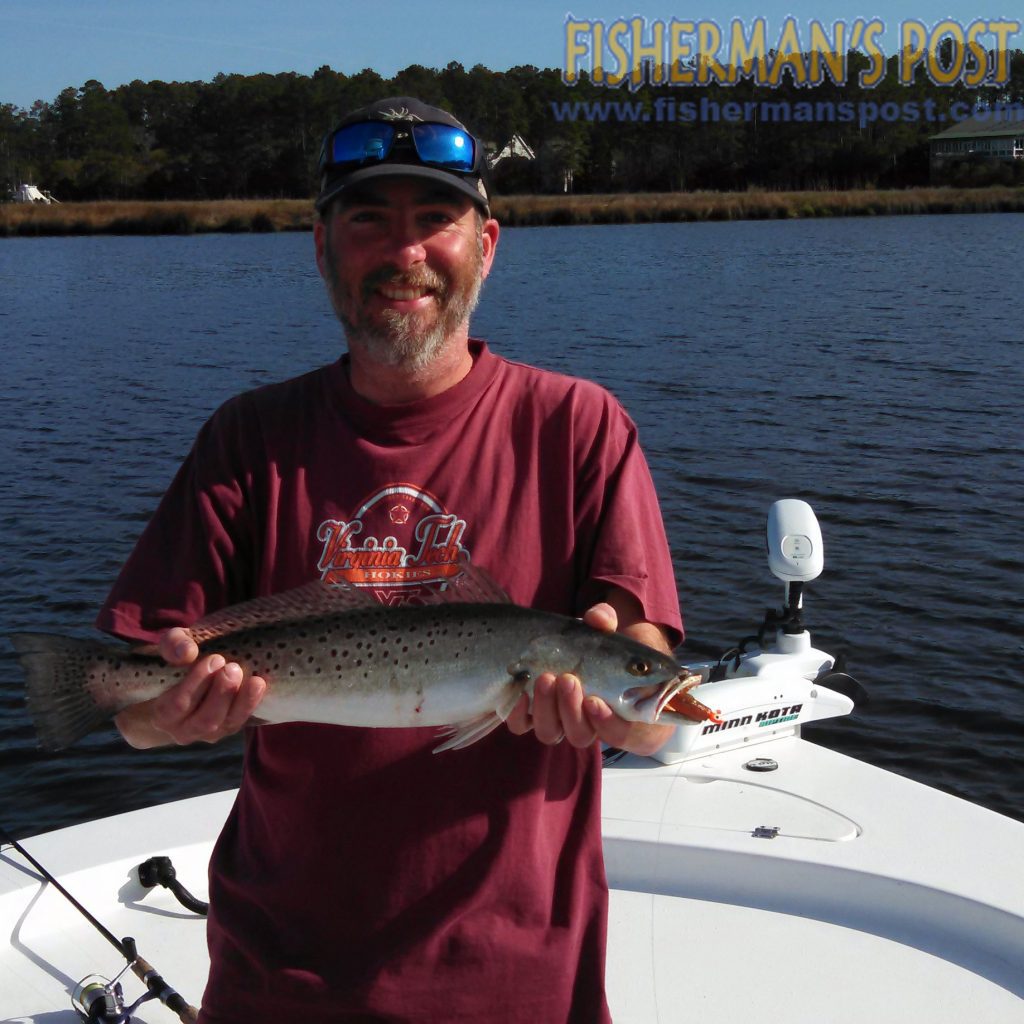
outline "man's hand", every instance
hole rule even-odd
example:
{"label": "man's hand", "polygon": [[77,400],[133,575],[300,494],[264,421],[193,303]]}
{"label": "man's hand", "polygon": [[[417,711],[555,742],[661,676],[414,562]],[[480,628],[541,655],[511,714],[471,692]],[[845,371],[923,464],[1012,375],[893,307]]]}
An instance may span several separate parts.
{"label": "man's hand", "polygon": [[199,648],[186,630],[174,627],[161,635],[158,646],[159,655],[171,666],[192,666],[182,681],[152,700],[130,707],[116,716],[116,724],[129,744],[141,749],[172,744],[186,745],[196,742],[213,743],[240,730],[256,709],[266,690],[266,680],[256,676],[246,677],[239,664],[229,663],[219,654],[199,656]]}
{"label": "man's hand", "polygon": [[[644,755],[652,754],[666,743],[674,727],[628,721],[616,715],[604,701],[595,696],[584,696],[582,684],[576,676],[567,673],[557,677],[551,673],[543,673],[535,680],[532,708],[525,693],[506,720],[509,730],[518,735],[533,731],[540,742],[550,745],[566,741],[579,748],[587,747],[597,740],[615,747]],[[613,633],[622,621],[621,632],[660,650],[671,653],[664,635],[658,627],[643,620],[639,602],[625,591],[615,589],[608,596],[608,601],[597,604],[584,613],[583,621],[594,628]]]}

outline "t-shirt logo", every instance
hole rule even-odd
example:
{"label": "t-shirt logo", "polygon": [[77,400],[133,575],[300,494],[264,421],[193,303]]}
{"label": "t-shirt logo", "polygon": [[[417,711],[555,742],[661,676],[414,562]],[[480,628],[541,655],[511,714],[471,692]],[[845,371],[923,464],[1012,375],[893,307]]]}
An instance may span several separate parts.
{"label": "t-shirt logo", "polygon": [[349,520],[326,519],[317,526],[316,537],[323,545],[317,567],[325,583],[347,582],[352,585],[373,589],[378,600],[392,605],[419,601],[431,590],[442,589],[461,571],[459,562],[468,560],[469,553],[462,543],[467,521],[446,510],[436,498],[424,489],[411,484],[397,483],[384,487],[365,500]]}

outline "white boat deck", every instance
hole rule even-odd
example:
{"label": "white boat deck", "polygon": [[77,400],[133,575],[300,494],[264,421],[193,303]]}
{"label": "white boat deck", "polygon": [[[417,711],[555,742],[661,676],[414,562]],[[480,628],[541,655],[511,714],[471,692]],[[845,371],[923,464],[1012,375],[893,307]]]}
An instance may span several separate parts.
{"label": "white boat deck", "polygon": [[[1024,825],[1015,821],[794,737],[669,767],[633,757],[605,771],[604,827],[606,856],[613,893],[608,981],[617,1024],[684,1021],[877,1022],[973,1022],[979,1024],[1024,1021]],[[752,774],[741,765],[762,754],[778,761],[778,771]],[[758,826],[779,827],[776,839],[755,838]],[[629,958],[631,970],[618,969]]]}
{"label": "white boat deck", "polygon": [[[612,898],[608,969],[609,997],[617,1024],[760,1021],[896,1024],[1001,1024],[1024,1020],[1024,825],[791,736],[673,766],[629,757],[605,770],[604,835]],[[204,921],[189,914],[163,889],[143,890],[131,870],[154,853],[172,856],[180,881],[202,898],[210,844],[234,797],[224,792],[27,839],[24,845],[117,936],[134,935],[141,954],[192,1003],[199,1004],[206,972]],[[51,887],[42,885],[15,850],[0,852],[0,926],[10,938],[0,958],[0,1023],[74,1024],[69,994],[80,978],[95,973],[109,977],[123,966],[118,953]],[[157,1024],[176,1019],[167,1008],[149,1002],[134,1019]],[[776,759],[778,771],[754,774],[741,766],[756,755]],[[141,995],[141,984],[130,974],[124,980],[128,1002]],[[758,826],[779,827],[776,838],[755,838]]]}

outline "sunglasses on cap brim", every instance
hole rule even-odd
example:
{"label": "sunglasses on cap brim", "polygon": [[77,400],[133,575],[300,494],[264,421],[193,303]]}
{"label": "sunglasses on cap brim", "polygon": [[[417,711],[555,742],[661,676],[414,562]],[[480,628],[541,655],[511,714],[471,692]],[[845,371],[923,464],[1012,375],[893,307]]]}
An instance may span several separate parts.
{"label": "sunglasses on cap brim", "polygon": [[456,173],[471,173],[478,169],[478,147],[473,137],[462,129],[441,123],[364,121],[342,126],[326,139],[321,160],[321,171],[343,168],[352,170],[386,161],[397,149],[396,157],[405,162],[411,153],[403,151],[410,148],[418,163]]}

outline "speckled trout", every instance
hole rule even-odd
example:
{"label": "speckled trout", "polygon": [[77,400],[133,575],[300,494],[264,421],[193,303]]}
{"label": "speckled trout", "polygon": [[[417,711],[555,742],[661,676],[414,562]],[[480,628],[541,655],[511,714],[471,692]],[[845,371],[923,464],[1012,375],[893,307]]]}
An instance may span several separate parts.
{"label": "speckled trout", "polygon": [[[310,722],[368,727],[446,727],[447,738],[436,751],[468,746],[498,727],[541,672],[571,672],[579,677],[587,694],[599,696],[621,717],[642,722],[699,720],[714,715],[687,692],[700,681],[669,656],[622,635],[597,631],[578,620],[514,605],[481,570],[468,567],[435,604],[384,606],[360,588],[318,583],[225,608],[190,628],[202,654],[217,652],[269,683],[253,724]],[[187,669],[168,666],[150,650],[34,632],[11,636],[26,675],[27,701],[42,748],[54,750],[66,747],[125,708],[157,696],[181,680]]]}

